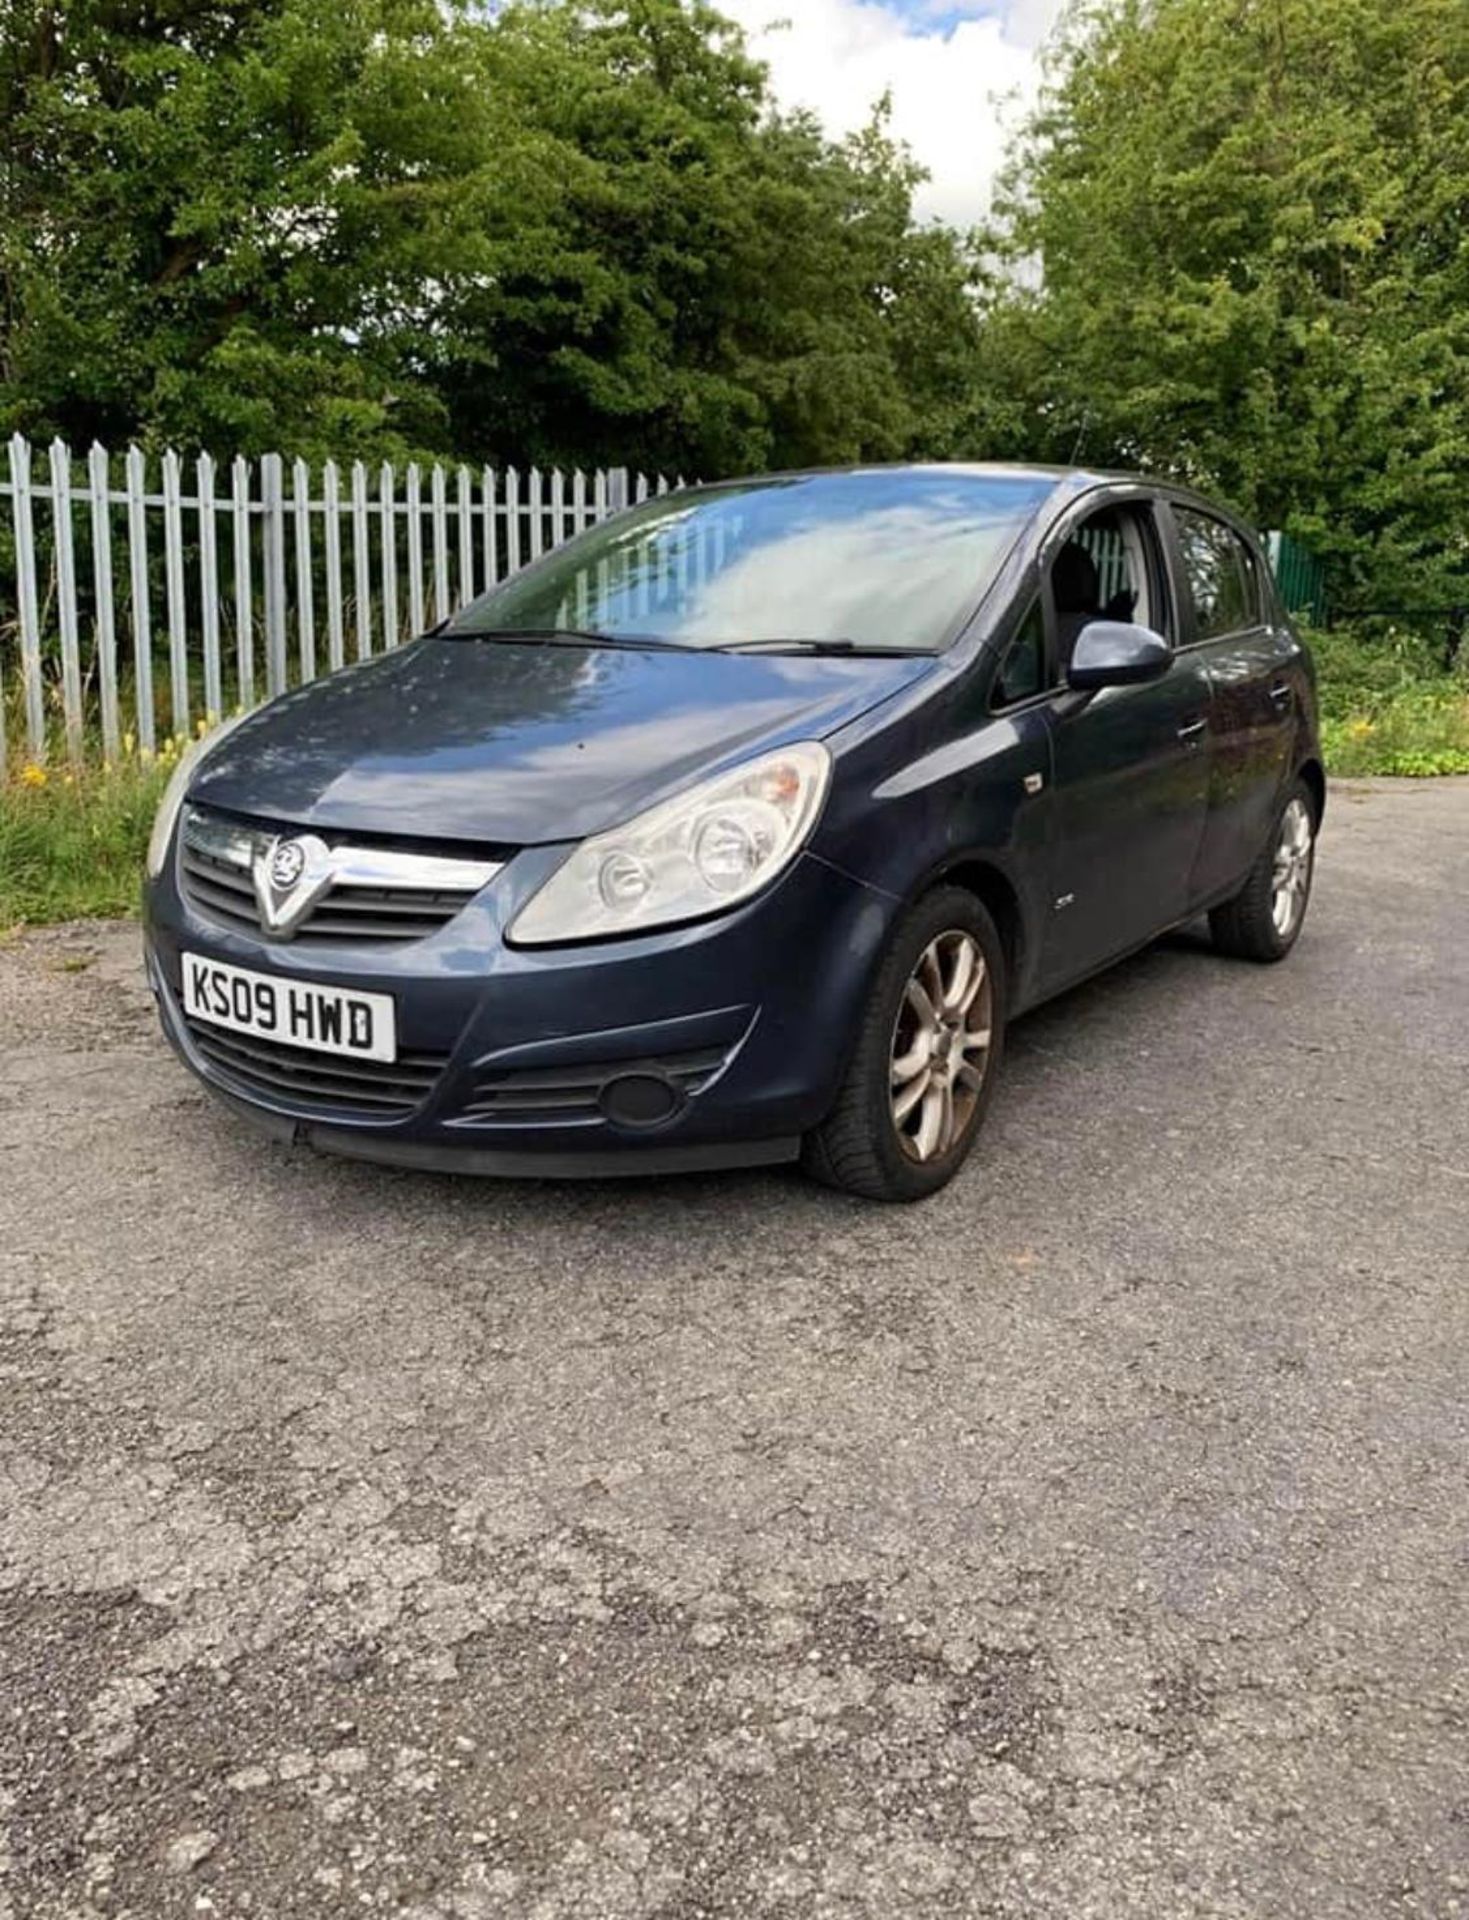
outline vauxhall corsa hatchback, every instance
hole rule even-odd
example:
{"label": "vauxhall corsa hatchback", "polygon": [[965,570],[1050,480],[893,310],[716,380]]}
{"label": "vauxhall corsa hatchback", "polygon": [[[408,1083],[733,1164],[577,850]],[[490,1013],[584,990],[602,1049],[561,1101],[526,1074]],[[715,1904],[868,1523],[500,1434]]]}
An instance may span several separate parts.
{"label": "vauxhall corsa hatchback", "polygon": [[683,490],[616,515],[520,572],[414,643],[286,694],[213,737],[177,772],[156,822],[146,885],[147,968],[166,1034],[187,1065],[227,1103],[284,1137],[390,1164],[508,1175],[652,1172],[795,1160],[829,1183],[875,1199],[914,1200],[947,1182],[971,1149],[994,1091],[1009,1020],[1180,923],[1207,912],[1220,949],[1258,962],[1282,959],[1301,931],[1325,797],[1312,672],[1250,529],[1202,497],[1137,477],[1005,466],[920,466],[784,475]]}

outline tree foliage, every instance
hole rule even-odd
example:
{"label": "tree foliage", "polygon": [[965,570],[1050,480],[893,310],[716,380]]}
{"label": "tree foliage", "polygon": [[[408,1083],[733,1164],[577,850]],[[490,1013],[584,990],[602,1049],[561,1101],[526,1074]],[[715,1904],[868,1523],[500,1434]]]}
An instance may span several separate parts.
{"label": "tree foliage", "polygon": [[986,244],[985,365],[968,436],[987,447],[1151,468],[1220,488],[1261,525],[1287,526],[1331,563],[1338,601],[1404,606],[1442,605],[1469,597],[1469,6],[1456,0],[1123,0],[1074,11],[1054,55],[1048,95],[1013,160]]}
{"label": "tree foliage", "polygon": [[524,462],[618,462],[699,472],[904,453],[939,437],[961,409],[968,369],[955,347],[976,333],[958,241],[912,223],[915,170],[876,120],[865,136],[833,144],[809,118],[778,115],[737,31],[699,0],[525,0],[490,14],[419,0],[12,0],[0,79],[0,423],[34,432],[365,457],[419,450]]}
{"label": "tree foliage", "polygon": [[975,245],[912,217],[917,172],[878,112],[863,135],[833,142],[810,117],[779,113],[737,29],[699,0],[0,0],[0,427],[36,434],[370,458],[425,452],[517,463],[626,464],[708,475],[770,465],[960,453],[1144,466],[1218,488],[1259,523],[1286,527],[1330,562],[1337,602],[1409,607],[1469,599],[1469,4],[1446,0],[1076,0],[1053,51],[1048,88]]}

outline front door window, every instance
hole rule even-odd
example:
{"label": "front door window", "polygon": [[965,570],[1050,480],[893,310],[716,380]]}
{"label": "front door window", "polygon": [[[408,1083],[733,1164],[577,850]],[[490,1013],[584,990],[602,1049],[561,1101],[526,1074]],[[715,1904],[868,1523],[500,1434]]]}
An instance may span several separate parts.
{"label": "front door window", "polygon": [[1175,641],[1159,544],[1152,512],[1147,506],[1129,504],[1104,508],[1078,524],[1057,552],[1050,568],[1057,676],[1062,683],[1079,633],[1091,620],[1101,619],[1139,623]]}

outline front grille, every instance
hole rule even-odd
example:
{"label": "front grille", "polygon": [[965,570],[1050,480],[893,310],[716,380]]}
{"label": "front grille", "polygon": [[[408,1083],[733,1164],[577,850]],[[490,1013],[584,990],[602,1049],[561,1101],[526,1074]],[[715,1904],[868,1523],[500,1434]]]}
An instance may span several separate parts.
{"label": "front grille", "polygon": [[381,1119],[403,1119],[417,1110],[431,1094],[445,1068],[447,1053],[405,1052],[393,1064],[349,1059],[234,1032],[186,1015],[185,1022],[192,1045],[211,1068],[242,1091],[307,1108]]}
{"label": "front grille", "polygon": [[622,1061],[528,1069],[484,1071],[478,1076],[458,1117],[464,1123],[481,1124],[565,1121],[590,1118],[598,1113],[603,1090],[610,1082],[630,1074],[664,1076],[687,1096],[704,1089],[727,1064],[731,1048],[716,1047]]}
{"label": "front grille", "polygon": [[291,840],[289,830],[277,835],[192,805],[185,813],[179,859],[180,888],[192,909],[218,924],[283,939],[312,942],[409,942],[435,934],[450,922],[499,871],[500,860],[464,860],[351,842],[319,843],[335,872],[332,881],[297,919],[281,929],[266,925],[254,872],[279,841]]}

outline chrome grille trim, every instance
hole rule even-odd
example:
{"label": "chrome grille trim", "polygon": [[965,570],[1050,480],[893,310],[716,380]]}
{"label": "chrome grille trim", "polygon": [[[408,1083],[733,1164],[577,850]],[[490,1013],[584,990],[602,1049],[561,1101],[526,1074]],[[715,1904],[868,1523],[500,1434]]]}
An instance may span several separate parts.
{"label": "chrome grille trim", "polygon": [[246,928],[269,937],[312,940],[405,942],[425,938],[446,926],[501,869],[503,862],[418,853],[341,841],[330,846],[331,883],[288,932],[272,933],[261,907],[259,870],[277,844],[293,839],[289,828],[278,833],[246,825],[191,804],[185,811],[180,840],[179,879],[184,896],[197,911],[228,928]]}

